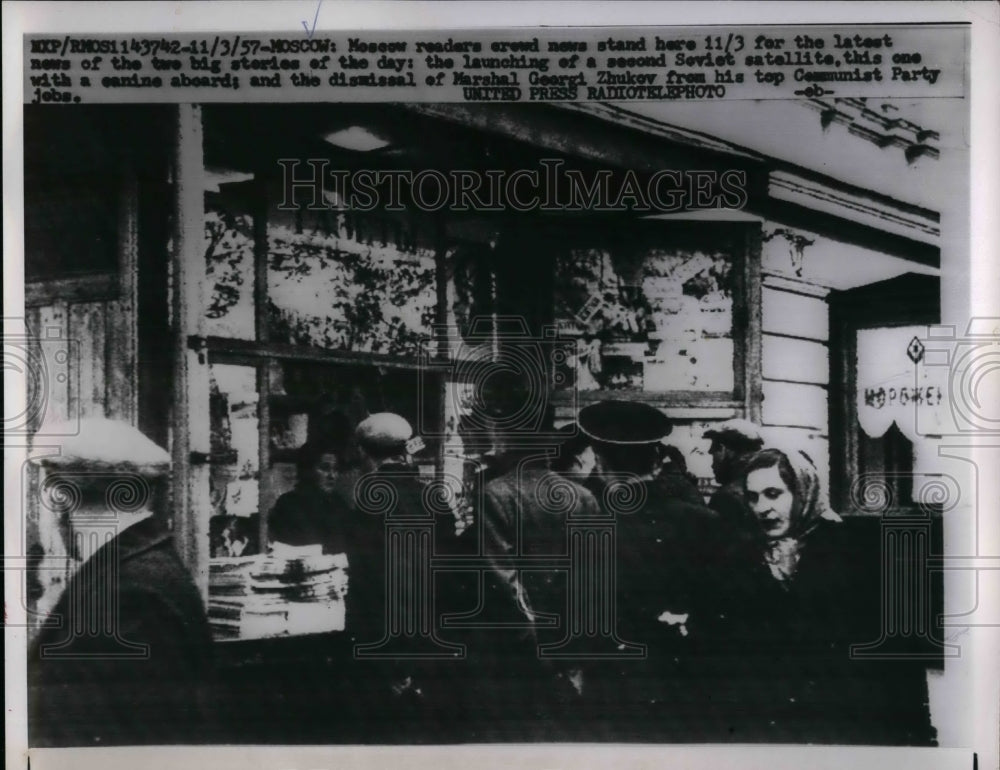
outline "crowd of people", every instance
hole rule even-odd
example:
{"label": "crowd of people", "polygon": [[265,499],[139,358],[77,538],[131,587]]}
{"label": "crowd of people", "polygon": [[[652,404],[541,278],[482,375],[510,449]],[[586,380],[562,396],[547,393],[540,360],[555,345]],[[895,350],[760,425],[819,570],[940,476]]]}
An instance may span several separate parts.
{"label": "crowd of people", "polygon": [[[553,740],[787,741],[794,740],[920,743],[932,740],[923,694],[914,718],[895,723],[900,665],[877,665],[852,659],[849,648],[880,636],[878,565],[862,565],[839,516],[828,507],[814,461],[801,449],[766,446],[758,426],[743,419],[730,420],[706,432],[718,488],[706,502],[680,451],[665,442],[673,426],[663,412],[639,402],[605,401],[585,407],[574,424],[565,426],[558,454],[542,458],[535,446],[511,447],[482,477],[473,526],[458,534],[446,513],[429,511],[405,447],[413,431],[399,415],[375,414],[358,426],[352,443],[361,467],[335,474],[344,436],[327,445],[328,453],[305,447],[299,488],[280,499],[270,519],[272,538],[295,543],[320,539],[329,551],[346,550],[350,565],[347,633],[352,642],[371,645],[390,638],[391,571],[414,572],[410,560],[464,555],[490,568],[442,570],[426,585],[434,611],[431,625],[411,639],[439,651],[438,659],[397,661],[380,667],[353,658],[360,692],[373,699],[370,714],[391,715],[389,731],[398,736],[401,722],[415,727],[414,740],[434,735],[423,720],[441,712],[469,727],[466,737]],[[383,517],[358,514],[358,483],[380,477],[393,489],[392,516],[436,519],[434,544],[389,568]],[[569,532],[573,522],[613,522],[603,555],[573,562]],[[572,603],[586,601],[605,619],[582,630],[571,627],[587,613]],[[461,664],[447,659],[452,643],[466,647]],[[325,515],[305,514],[317,507],[302,496],[324,500]],[[465,620],[445,625],[446,616]],[[579,587],[590,580],[591,594]]]}
{"label": "crowd of people", "polygon": [[[503,462],[481,475],[472,526],[458,529],[446,506],[432,505],[410,455],[412,428],[402,416],[384,412],[311,438],[299,452],[298,485],[278,500],[267,521],[270,540],[292,546],[319,545],[328,553],[347,553],[349,568],[345,633],[311,648],[317,660],[296,657],[294,689],[279,674],[270,688],[253,690],[264,719],[280,703],[274,719],[315,718],[316,703],[338,702],[337,728],[320,718],[332,742],[554,741],[932,743],[923,667],[911,663],[856,660],[849,648],[878,638],[880,631],[878,565],[863,565],[842,521],[827,505],[815,463],[805,451],[766,444],[756,424],[731,419],[707,432],[717,489],[706,502],[679,451],[665,443],[673,424],[662,412],[643,403],[611,400],[587,405],[564,433],[556,455],[522,445],[504,452]],[[150,591],[156,576],[145,575],[138,594],[168,606],[158,620],[178,615],[170,596]],[[204,617],[177,620],[176,638],[205,640]],[[34,693],[42,723],[52,693],[72,691],[72,685],[46,683]],[[155,650],[172,649],[133,623],[129,633]],[[107,681],[118,665],[86,677]],[[311,690],[309,678],[333,671]]]}

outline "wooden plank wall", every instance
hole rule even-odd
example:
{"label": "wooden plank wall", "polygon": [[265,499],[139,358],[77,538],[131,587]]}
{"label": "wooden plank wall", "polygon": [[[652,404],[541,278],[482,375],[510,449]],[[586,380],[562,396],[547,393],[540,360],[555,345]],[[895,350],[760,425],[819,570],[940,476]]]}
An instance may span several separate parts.
{"label": "wooden plank wall", "polygon": [[762,425],[768,435],[808,450],[816,462],[822,478],[829,479],[828,402],[829,371],[828,326],[828,309],[824,290],[803,282],[798,284],[783,278],[765,274],[762,289]]}
{"label": "wooden plank wall", "polygon": [[[26,324],[30,353],[44,363],[46,398],[44,408],[33,420],[32,431],[45,423],[93,417],[108,417],[135,425],[138,417],[136,288],[138,247],[137,178],[130,165],[120,174],[121,184],[118,213],[118,264],[116,272],[32,284],[26,291]],[[25,496],[27,550],[40,558],[40,569],[32,575],[27,604],[32,632],[55,602],[64,587],[70,564],[54,519],[44,507],[44,473],[32,466],[28,473]],[[58,437],[34,442],[48,449],[58,447]]]}
{"label": "wooden plank wall", "polygon": [[[28,309],[26,323],[29,335],[44,339],[45,343],[35,346],[36,354],[44,354],[48,375],[48,399],[44,420],[65,420],[72,416],[115,418],[134,424],[136,415],[135,358],[135,332],[130,303],[124,300],[85,302],[57,302]],[[48,342],[56,337],[70,341],[74,353],[69,361],[62,363],[50,351]]]}

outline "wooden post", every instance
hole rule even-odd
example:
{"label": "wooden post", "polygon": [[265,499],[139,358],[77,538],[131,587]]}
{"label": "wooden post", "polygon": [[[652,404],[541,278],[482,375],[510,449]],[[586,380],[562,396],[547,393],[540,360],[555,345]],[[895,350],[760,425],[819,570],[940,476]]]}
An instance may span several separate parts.
{"label": "wooden post", "polygon": [[[753,422],[760,424],[762,420],[762,366],[761,362],[762,326],[761,258],[762,254],[761,228],[758,223],[747,226],[746,245],[744,256],[744,303],[746,315],[745,350],[743,357],[743,393],[747,418]],[[739,345],[739,341],[734,339],[734,344]]]}
{"label": "wooden post", "polygon": [[171,422],[171,450],[173,465],[173,521],[177,546],[203,596],[207,600],[208,576],[210,499],[209,490],[209,467],[207,462],[192,462],[193,457],[207,459],[210,452],[209,375],[207,353],[201,341],[204,304],[201,290],[205,280],[204,207],[204,168],[201,106],[182,104],[177,106],[173,166],[173,185],[175,212],[172,243],[171,317],[174,340],[173,418]]}
{"label": "wooden post", "polygon": [[[251,200],[253,224],[254,284],[253,288],[255,337],[259,344],[269,342],[269,317],[267,301],[268,261],[269,252],[268,224],[269,201],[266,185],[258,171],[251,186]],[[283,365],[274,358],[268,358],[257,365],[256,374],[258,397],[258,500],[263,502],[262,488],[271,469],[270,448],[270,367]],[[266,552],[268,541],[268,511],[260,505],[258,525],[258,539],[260,552]]]}
{"label": "wooden post", "polygon": [[[129,155],[123,162],[119,189],[118,236],[119,293],[117,299],[108,302],[106,308],[106,333],[104,337],[107,361],[104,385],[105,390],[104,399],[106,416],[136,425],[138,420],[138,280],[138,182],[132,159]],[[104,351],[100,349],[99,354],[105,356]]]}

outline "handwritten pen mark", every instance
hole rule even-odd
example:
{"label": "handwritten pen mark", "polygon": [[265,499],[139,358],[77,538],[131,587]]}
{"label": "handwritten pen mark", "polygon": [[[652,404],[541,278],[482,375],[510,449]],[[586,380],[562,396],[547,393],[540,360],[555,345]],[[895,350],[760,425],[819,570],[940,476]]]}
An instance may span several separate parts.
{"label": "handwritten pen mark", "polygon": [[301,23],[307,34],[310,39],[313,37],[316,27],[319,13],[323,0],[318,1],[311,28],[306,20],[302,20]]}

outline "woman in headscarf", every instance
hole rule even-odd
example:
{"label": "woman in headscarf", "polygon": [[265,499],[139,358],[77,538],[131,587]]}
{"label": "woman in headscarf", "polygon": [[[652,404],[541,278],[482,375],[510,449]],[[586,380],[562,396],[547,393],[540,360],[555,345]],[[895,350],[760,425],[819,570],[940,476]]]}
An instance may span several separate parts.
{"label": "woman in headscarf", "polygon": [[346,550],[346,535],[352,515],[348,501],[339,494],[338,485],[342,453],[340,447],[332,441],[309,441],[298,450],[297,463],[297,482],[295,488],[279,497],[269,516],[269,539],[273,542],[295,547],[319,545],[326,554],[341,553]]}
{"label": "woman in headscarf", "polygon": [[747,740],[841,743],[912,742],[912,738],[896,731],[885,665],[852,659],[850,645],[867,643],[878,637],[878,582],[871,580],[871,565],[861,563],[873,550],[847,539],[849,531],[838,515],[829,509],[813,460],[802,450],[766,448],[750,456],[744,469],[744,487],[747,503],[757,526],[751,552],[749,589],[753,599],[746,602],[746,676],[754,691],[754,727],[747,721]]}
{"label": "woman in headscarf", "polygon": [[759,545],[762,558],[772,577],[783,590],[790,591],[797,578],[802,555],[808,552],[813,542],[821,542],[826,535],[841,522],[841,518],[829,509],[821,490],[816,467],[806,453],[800,450],[784,451],[772,448],[762,450],[751,456],[746,466],[744,484],[747,503],[759,527]]}
{"label": "woman in headscarf", "polygon": [[744,467],[742,483],[751,521],[744,568],[733,582],[733,592],[740,592],[739,644],[742,651],[738,677],[734,729],[747,741],[783,742],[824,741],[831,736],[822,731],[836,716],[831,701],[836,701],[849,660],[844,642],[857,641],[843,638],[840,607],[845,597],[845,554],[840,517],[830,511],[822,494],[816,468],[807,454],[796,449],[767,448],[750,455]]}

